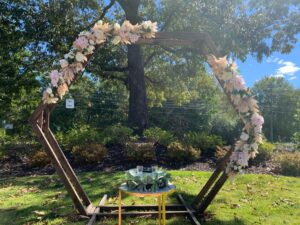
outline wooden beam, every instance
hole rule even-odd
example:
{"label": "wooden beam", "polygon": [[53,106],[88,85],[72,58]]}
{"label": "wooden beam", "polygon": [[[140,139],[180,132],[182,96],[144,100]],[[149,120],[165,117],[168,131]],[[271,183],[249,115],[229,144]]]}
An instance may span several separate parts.
{"label": "wooden beam", "polygon": [[213,54],[217,56],[219,56],[217,49],[214,43],[208,34],[199,32],[178,32],[174,31],[176,32],[157,32],[155,38],[149,39],[139,39],[135,44],[157,45],[174,46],[189,46],[195,48],[200,49],[201,54]]}
{"label": "wooden beam", "polygon": [[204,197],[208,192],[218,177],[223,171],[225,168],[232,153],[233,149],[233,147],[230,148],[230,149],[225,155],[209,179],[196,197],[193,202],[193,204],[195,207],[199,207],[200,204]]}
{"label": "wooden beam", "polygon": [[[45,132],[45,135],[47,139],[51,145],[56,155],[64,170],[68,177],[68,180],[71,182],[75,189],[78,194],[82,200],[84,205],[87,206],[91,205],[91,202],[86,193],[83,189],[75,173],[64,154],[61,148],[50,129],[49,128],[47,132]],[[90,211],[94,209],[89,210]]]}
{"label": "wooden beam", "polygon": [[197,210],[200,214],[203,214],[204,212],[210,204],[215,197],[219,191],[221,189],[228,178],[228,176],[225,171],[223,173],[211,190],[204,199]]}
{"label": "wooden beam", "polygon": [[189,214],[189,217],[191,221],[194,225],[201,225],[200,223],[194,214],[195,210],[193,209],[188,205],[184,199],[181,194],[177,194],[177,197],[180,202],[184,205]]}
{"label": "wooden beam", "polygon": [[96,207],[95,211],[94,211],[92,216],[90,220],[87,225],[93,225],[96,221],[98,212],[99,214],[100,212],[100,208],[105,205],[105,204],[107,200],[107,195],[105,194],[99,203],[98,207]]}
{"label": "wooden beam", "polygon": [[64,184],[73,201],[74,204],[79,213],[83,215],[87,215],[86,208],[83,204],[80,197],[78,195],[76,191],[68,178],[68,177],[62,166],[55,153],[51,145],[48,141],[46,137],[40,127],[36,124],[32,126],[35,132],[38,136],[40,141],[44,147],[48,156],[49,156],[54,167],[58,175]]}
{"label": "wooden beam", "polygon": [[[122,205],[122,209],[129,210],[157,210],[157,205]],[[166,207],[168,210],[183,209],[185,208],[185,206],[181,204],[170,204],[166,205]],[[109,211],[118,210],[118,206],[116,205],[106,205],[101,207],[101,211]]]}
{"label": "wooden beam", "polygon": [[[144,215],[157,216],[159,212],[157,211],[133,211],[131,212],[122,212],[122,217],[125,216],[142,216]],[[116,211],[112,212],[101,212],[97,214],[97,217],[118,217],[118,212]],[[177,210],[179,211],[173,210],[175,211],[166,211],[166,215],[189,215],[189,211],[185,210]],[[191,212],[195,212],[197,211],[193,211]]]}

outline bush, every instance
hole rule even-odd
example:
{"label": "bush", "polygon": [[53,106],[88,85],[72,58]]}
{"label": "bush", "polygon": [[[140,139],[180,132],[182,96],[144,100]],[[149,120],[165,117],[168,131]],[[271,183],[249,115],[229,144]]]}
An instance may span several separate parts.
{"label": "bush", "polygon": [[87,125],[84,125],[70,130],[65,134],[61,133],[57,133],[56,136],[57,139],[62,145],[63,146],[68,149],[72,149],[74,145],[75,146],[82,146],[86,144],[95,143],[102,143],[103,141],[103,137],[102,133],[101,133],[94,128]]}
{"label": "bush", "polygon": [[191,162],[196,160],[199,159],[200,154],[201,152],[197,150],[190,146],[185,146],[178,142],[173,142],[169,144],[167,148],[167,157],[171,160],[175,162]]}
{"label": "bush", "polygon": [[126,142],[130,140],[130,138],[133,134],[133,130],[129,128],[118,124],[119,125],[114,125],[107,128],[103,131],[104,135],[105,135],[104,140],[104,144],[107,145],[116,144],[120,144],[124,145]]}
{"label": "bush", "polygon": [[157,142],[162,145],[167,146],[172,142],[175,140],[174,135],[169,132],[162,129],[158,127],[154,127],[147,129],[144,131],[144,135],[151,140]]}
{"label": "bush", "polygon": [[292,140],[295,145],[295,150],[300,150],[300,132],[297,132],[293,134]]}
{"label": "bush", "polygon": [[274,161],[280,165],[279,169],[281,174],[285,175],[294,176],[300,176],[300,152],[288,153],[290,152],[284,152],[286,153],[281,153],[277,155],[274,159]]}
{"label": "bush", "polygon": [[155,148],[152,143],[145,143],[127,142],[124,149],[125,158],[126,157],[128,161],[135,162],[139,162],[144,163],[153,161],[156,159]]}
{"label": "bush", "polygon": [[258,165],[267,161],[271,159],[273,153],[276,147],[275,145],[269,142],[265,141],[263,143],[259,144],[258,151],[258,153],[255,158],[250,160],[250,165]]}
{"label": "bush", "polygon": [[36,151],[29,159],[28,163],[29,167],[43,167],[47,166],[51,162],[49,157],[48,156],[44,151],[40,150],[38,151]]}
{"label": "bush", "polygon": [[100,144],[85,144],[87,145],[79,146],[74,146],[72,149],[72,153],[76,161],[82,163],[97,163],[102,161],[107,154],[107,150],[106,147]]}
{"label": "bush", "polygon": [[194,147],[194,148],[201,149],[204,154],[210,153],[213,154],[216,150],[216,146],[223,146],[225,143],[220,136],[214,135],[208,135],[207,133],[201,132],[190,132],[184,135],[184,140],[183,140],[186,145],[190,145]]}

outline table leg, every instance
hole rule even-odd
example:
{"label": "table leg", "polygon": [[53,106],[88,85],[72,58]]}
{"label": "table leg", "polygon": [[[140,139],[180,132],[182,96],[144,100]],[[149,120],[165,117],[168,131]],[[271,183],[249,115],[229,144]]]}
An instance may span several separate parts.
{"label": "table leg", "polygon": [[163,194],[162,197],[162,213],[163,221],[163,225],[166,225],[166,195]]}
{"label": "table leg", "polygon": [[118,205],[118,216],[119,220],[118,225],[121,225],[122,223],[122,219],[121,212],[122,208],[121,207],[122,199],[122,195],[121,190],[119,190]]}
{"label": "table leg", "polygon": [[161,225],[162,213],[162,206],[161,208],[162,201],[161,196],[159,196],[157,197],[158,205],[158,224]]}

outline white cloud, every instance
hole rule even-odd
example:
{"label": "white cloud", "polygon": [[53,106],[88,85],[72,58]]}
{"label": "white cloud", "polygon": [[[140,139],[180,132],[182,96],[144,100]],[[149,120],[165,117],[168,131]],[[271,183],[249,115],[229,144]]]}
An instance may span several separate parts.
{"label": "white cloud", "polygon": [[281,64],[284,65],[280,67],[276,72],[279,74],[288,75],[288,76],[292,76],[297,72],[300,70],[300,67],[297,67],[293,62],[280,60],[281,61],[283,62],[279,64]]}
{"label": "white cloud", "polygon": [[286,61],[282,59],[276,58],[271,57],[266,60],[267,63],[275,63],[280,66],[279,67],[275,72],[275,73],[270,76],[272,77],[283,78],[287,78],[288,80],[292,80],[297,79],[297,76],[295,74],[300,71],[300,67],[298,66],[294,63],[290,61]]}
{"label": "white cloud", "polygon": [[295,76],[290,77],[288,80],[293,80],[298,78]]}
{"label": "white cloud", "polygon": [[274,74],[272,75],[270,76],[272,77],[279,78],[283,78],[286,77],[282,74]]}
{"label": "white cloud", "polygon": [[282,59],[277,62],[279,65],[284,64],[284,61]]}
{"label": "white cloud", "polygon": [[276,58],[271,57],[267,59],[266,62],[269,63],[277,63],[280,59],[276,57]]}

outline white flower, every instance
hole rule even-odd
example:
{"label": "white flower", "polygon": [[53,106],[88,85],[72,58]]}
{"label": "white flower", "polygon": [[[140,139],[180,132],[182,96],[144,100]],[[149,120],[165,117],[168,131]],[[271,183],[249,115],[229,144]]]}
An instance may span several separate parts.
{"label": "white flower", "polygon": [[240,135],[241,140],[246,141],[249,139],[249,135],[247,133],[243,132],[242,131],[241,137]]}
{"label": "white flower", "polygon": [[51,87],[47,87],[45,91],[46,92],[47,92],[50,96],[53,92]]}
{"label": "white flower", "polygon": [[112,41],[112,44],[116,45],[120,43],[121,41],[121,37],[120,36],[116,36],[112,39],[111,43]]}
{"label": "white flower", "polygon": [[253,151],[257,151],[258,147],[258,144],[255,142],[253,142],[250,146]]}
{"label": "white flower", "polygon": [[83,31],[79,33],[79,36],[86,36],[87,37],[91,35],[92,34],[88,31]]}
{"label": "white flower", "polygon": [[70,52],[69,53],[64,55],[64,57],[67,61],[68,57],[70,59],[74,59],[75,55],[72,51]]}
{"label": "white flower", "polygon": [[60,62],[61,68],[64,68],[68,66],[69,64],[67,60],[63,59],[61,59]]}
{"label": "white flower", "polygon": [[77,52],[75,57],[77,62],[82,62],[87,61],[87,60],[86,56],[81,53],[82,52]]}
{"label": "white flower", "polygon": [[114,32],[119,32],[120,28],[121,28],[120,24],[116,23],[114,25]]}
{"label": "white flower", "polygon": [[100,44],[105,42],[106,38],[105,33],[100,30],[95,30],[93,34],[94,34],[95,38],[95,40],[96,44]]}

